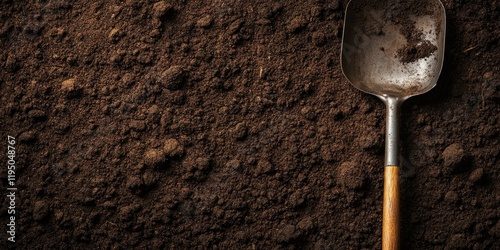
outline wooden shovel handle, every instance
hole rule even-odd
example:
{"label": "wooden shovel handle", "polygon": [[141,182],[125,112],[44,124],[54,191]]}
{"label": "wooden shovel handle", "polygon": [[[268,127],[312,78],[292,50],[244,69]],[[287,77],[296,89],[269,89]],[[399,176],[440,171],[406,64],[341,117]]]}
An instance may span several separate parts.
{"label": "wooden shovel handle", "polygon": [[386,166],[384,172],[384,192],[383,209],[382,242],[382,250],[397,250],[399,247],[399,225],[400,221],[399,196],[399,167],[395,166]]}

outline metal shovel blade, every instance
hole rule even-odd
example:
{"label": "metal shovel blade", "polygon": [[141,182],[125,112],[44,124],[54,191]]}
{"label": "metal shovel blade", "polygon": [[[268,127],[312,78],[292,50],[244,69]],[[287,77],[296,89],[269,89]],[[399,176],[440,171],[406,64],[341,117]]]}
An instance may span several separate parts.
{"label": "metal shovel blade", "polygon": [[405,98],[426,92],[435,86],[442,68],[444,55],[445,28],[446,24],[444,7],[439,0],[382,0],[378,1],[368,0],[353,0],[348,4],[345,16],[341,63],[343,72],[346,77],[354,86],[363,91],[380,96],[392,96]]}

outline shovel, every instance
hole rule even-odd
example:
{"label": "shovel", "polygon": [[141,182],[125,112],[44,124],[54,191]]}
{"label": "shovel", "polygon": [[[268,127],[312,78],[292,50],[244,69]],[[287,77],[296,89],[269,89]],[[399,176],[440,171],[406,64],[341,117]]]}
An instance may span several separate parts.
{"label": "shovel", "polygon": [[444,7],[439,0],[351,0],[346,7],[341,56],[341,65],[344,75],[353,86],[362,91],[379,97],[386,104],[386,127],[385,150],[384,185],[382,227],[382,249],[386,250],[399,248],[399,160],[399,120],[398,116],[401,105],[409,97],[425,93],[435,86],[442,69],[444,54],[446,20]]}

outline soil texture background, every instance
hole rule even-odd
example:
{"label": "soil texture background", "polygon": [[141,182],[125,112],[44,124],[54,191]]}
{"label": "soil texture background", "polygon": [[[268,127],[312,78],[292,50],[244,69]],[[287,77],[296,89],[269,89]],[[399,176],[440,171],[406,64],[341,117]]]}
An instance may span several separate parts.
{"label": "soil texture background", "polygon": [[[352,87],[343,76],[339,64],[344,12],[347,2],[338,0],[274,1],[252,0],[191,1],[187,0],[157,1],[118,0],[114,1],[62,0],[18,1],[2,0],[0,4],[0,120],[3,161],[7,165],[7,135],[16,137],[16,243],[8,243],[5,225],[8,221],[7,166],[1,169],[1,248],[44,249],[380,249],[381,241],[385,108],[381,101]],[[470,1],[446,0],[447,26],[445,65],[437,87],[424,95],[409,99],[402,107],[401,132],[402,249],[496,249],[500,241],[500,176],[499,159],[500,79],[498,75],[500,49],[500,10],[498,1]]]}

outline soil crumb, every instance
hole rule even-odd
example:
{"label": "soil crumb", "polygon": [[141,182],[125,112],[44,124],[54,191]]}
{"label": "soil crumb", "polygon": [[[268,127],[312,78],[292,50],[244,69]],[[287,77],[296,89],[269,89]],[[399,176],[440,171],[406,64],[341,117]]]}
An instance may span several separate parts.
{"label": "soil crumb", "polygon": [[[432,2],[427,0],[423,1],[410,1],[406,0],[398,1],[397,4],[383,3],[373,0],[369,0],[361,3],[354,2],[354,10],[365,13],[361,16],[362,30],[366,36],[385,36],[384,27],[389,23],[400,25],[399,32],[406,38],[407,44],[398,50],[395,56],[404,64],[414,62],[420,59],[429,57],[437,50],[437,46],[431,43],[431,41],[425,39],[422,30],[418,29],[414,18],[424,16],[436,14],[435,8],[437,7]],[[391,6],[390,8],[380,9],[384,6]],[[436,33],[439,33],[440,26],[438,25]],[[441,17],[435,17],[436,21]],[[375,13],[380,12],[379,15]]]}
{"label": "soil crumb", "polygon": [[409,63],[417,61],[419,59],[428,57],[437,50],[437,46],[433,45],[433,44],[426,40],[424,41],[409,41],[407,45],[403,48],[398,50],[398,51],[397,55],[402,63]]}

